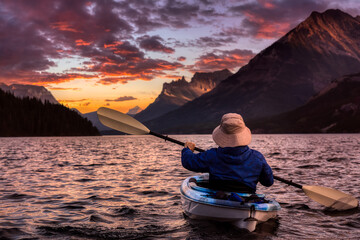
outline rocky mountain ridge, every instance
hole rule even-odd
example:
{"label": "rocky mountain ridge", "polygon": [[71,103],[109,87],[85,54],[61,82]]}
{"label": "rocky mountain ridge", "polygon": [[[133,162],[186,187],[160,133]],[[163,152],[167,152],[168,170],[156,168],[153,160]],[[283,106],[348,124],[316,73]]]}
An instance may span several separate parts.
{"label": "rocky mountain ridge", "polygon": [[184,77],[175,81],[168,83],[164,83],[162,91],[152,104],[151,104],[144,110],[135,116],[138,120],[142,121],[146,121],[160,116],[175,109],[196,98],[208,92],[214,88],[218,84],[223,80],[227,78],[233,74],[228,69],[224,69],[224,70],[206,73],[204,72],[198,73],[200,72],[195,73],[190,82],[187,82]]}
{"label": "rocky mountain ridge", "polygon": [[31,85],[17,84],[7,85],[4,83],[0,83],[0,87],[3,91],[12,93],[15,97],[19,97],[22,98],[26,97],[35,98],[40,100],[44,103],[46,100],[50,103],[56,104],[60,104],[59,103],[54,97],[51,92],[46,89],[45,87],[41,86]]}

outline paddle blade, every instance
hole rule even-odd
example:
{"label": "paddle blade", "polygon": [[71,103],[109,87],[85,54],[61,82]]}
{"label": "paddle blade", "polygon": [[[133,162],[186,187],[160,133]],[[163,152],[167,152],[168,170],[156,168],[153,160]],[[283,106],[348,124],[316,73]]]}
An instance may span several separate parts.
{"label": "paddle blade", "polygon": [[101,123],[106,126],[124,133],[136,135],[142,135],[147,134],[151,131],[148,128],[138,121],[132,117],[128,115],[109,108],[103,107],[102,107],[97,110],[98,117]]}
{"label": "paddle blade", "polygon": [[352,196],[348,194],[342,192],[331,188],[316,186],[302,186],[302,188],[306,195],[313,200],[327,207],[332,208],[338,210],[346,210],[358,207],[358,200]]}

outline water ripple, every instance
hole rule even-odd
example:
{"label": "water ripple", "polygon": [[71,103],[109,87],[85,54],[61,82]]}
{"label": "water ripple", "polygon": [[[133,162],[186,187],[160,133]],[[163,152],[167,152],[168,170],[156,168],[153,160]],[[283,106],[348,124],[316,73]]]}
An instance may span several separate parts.
{"label": "water ripple", "polygon": [[[277,199],[282,207],[278,217],[258,226],[255,232],[249,233],[236,229],[227,224],[205,221],[191,220],[183,216],[180,199],[179,188],[183,178],[196,174],[181,168],[180,155],[181,147],[150,136],[111,136],[107,137],[59,137],[37,138],[0,138],[0,239],[192,239],[301,239],[305,238],[340,239],[357,238],[359,233],[360,209],[340,212],[329,210],[312,201],[300,190],[276,181],[270,189],[259,185],[258,191]],[[315,185],[331,187],[359,197],[360,181],[360,134],[336,134],[334,135],[254,135],[251,147],[263,153],[275,174],[303,185]],[[193,141],[201,148],[207,149],[215,146],[210,135],[179,135],[174,137],[182,141]]]}

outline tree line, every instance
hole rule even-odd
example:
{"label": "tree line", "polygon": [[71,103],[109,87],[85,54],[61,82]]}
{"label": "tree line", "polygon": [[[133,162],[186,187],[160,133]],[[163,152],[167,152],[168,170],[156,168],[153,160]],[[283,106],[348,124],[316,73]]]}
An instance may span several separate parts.
{"label": "tree line", "polygon": [[40,99],[26,97],[22,98],[15,97],[12,93],[4,91],[0,89],[0,137],[7,137],[32,136],[85,136],[100,135],[98,129],[93,126],[91,122],[74,111],[62,105],[49,103],[47,100],[43,103]]}

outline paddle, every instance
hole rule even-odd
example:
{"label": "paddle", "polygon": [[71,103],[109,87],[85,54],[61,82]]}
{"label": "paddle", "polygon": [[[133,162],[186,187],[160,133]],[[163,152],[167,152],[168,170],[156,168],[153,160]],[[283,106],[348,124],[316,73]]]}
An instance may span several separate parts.
{"label": "paddle", "polygon": [[[334,189],[325,187],[317,186],[304,186],[282,178],[274,175],[274,179],[303,190],[306,195],[311,199],[327,207],[332,208],[338,210],[346,210],[358,207],[358,200],[354,197],[350,195]],[[106,126],[124,133],[136,135],[144,135],[149,134],[169,141],[180,145],[184,147],[184,143],[175,139],[151,131],[145,126],[141,123],[135,119],[128,115],[109,108],[100,107],[97,112],[99,119],[102,124]],[[202,152],[205,150],[196,147],[195,150]]]}

